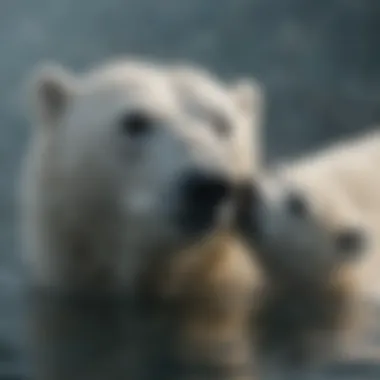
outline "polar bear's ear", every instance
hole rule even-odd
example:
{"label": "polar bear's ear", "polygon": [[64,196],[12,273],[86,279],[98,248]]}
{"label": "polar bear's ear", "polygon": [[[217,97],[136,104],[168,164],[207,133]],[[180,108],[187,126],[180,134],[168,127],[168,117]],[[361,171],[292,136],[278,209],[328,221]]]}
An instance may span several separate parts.
{"label": "polar bear's ear", "polygon": [[233,98],[242,112],[248,115],[261,115],[263,111],[264,103],[264,92],[261,85],[257,82],[252,79],[240,79],[232,86],[231,90],[231,94]]}
{"label": "polar bear's ear", "polygon": [[31,86],[33,106],[40,122],[48,126],[54,126],[59,122],[66,110],[74,93],[75,87],[75,78],[71,73],[58,64],[51,63],[42,65],[36,69],[32,79],[32,86]]}

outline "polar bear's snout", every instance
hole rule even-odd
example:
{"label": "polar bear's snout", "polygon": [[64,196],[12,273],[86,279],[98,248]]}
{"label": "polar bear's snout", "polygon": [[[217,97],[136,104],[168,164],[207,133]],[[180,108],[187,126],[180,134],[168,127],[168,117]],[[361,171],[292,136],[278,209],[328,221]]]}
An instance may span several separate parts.
{"label": "polar bear's snout", "polygon": [[179,210],[179,220],[182,228],[186,231],[196,232],[200,230],[207,229],[218,223],[218,218],[220,214],[220,210],[227,201],[232,197],[234,185],[232,179],[227,175],[212,173],[200,170],[188,172],[181,178],[179,188],[180,195]]}
{"label": "polar bear's snout", "polygon": [[227,177],[220,175],[215,175],[194,171],[186,176],[183,186],[183,197],[185,202],[191,206],[203,207],[207,208],[216,206],[223,200],[231,194],[232,190],[232,184]]}

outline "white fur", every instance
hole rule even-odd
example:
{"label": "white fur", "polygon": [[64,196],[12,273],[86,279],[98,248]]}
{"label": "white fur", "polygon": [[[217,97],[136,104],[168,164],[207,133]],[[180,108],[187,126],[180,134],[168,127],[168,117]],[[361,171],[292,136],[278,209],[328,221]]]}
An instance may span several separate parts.
{"label": "white fur", "polygon": [[[262,243],[270,260],[274,258],[287,268],[305,276],[320,278],[338,268],[342,261],[334,245],[334,235],[345,228],[358,228],[363,230],[368,241],[368,246],[373,250],[380,248],[379,242],[380,234],[380,132],[375,132],[362,137],[338,143],[315,154],[281,166],[273,173],[269,173],[263,182],[262,201],[259,213],[259,227],[261,231]],[[289,193],[295,191],[305,197],[309,208],[308,217],[302,218],[291,214],[287,208],[286,199]]]}
{"label": "white fur", "polygon": [[[189,169],[196,168],[223,173],[237,180],[255,169],[257,158],[257,142],[253,137],[259,127],[261,106],[259,89],[247,84],[228,87],[204,71],[188,66],[156,65],[132,60],[121,60],[101,66],[81,75],[76,75],[54,65],[40,69],[35,78],[32,94],[38,117],[22,171],[21,188],[22,236],[25,254],[35,280],[41,284],[54,286],[102,282],[94,275],[100,271],[107,274],[116,285],[131,286],[148,253],[154,250],[169,250],[181,244],[184,238],[171,218],[178,200],[177,190],[179,177]],[[122,135],[119,122],[124,114],[135,109],[143,109],[155,119],[154,132],[139,142]],[[224,122],[230,131],[225,137],[217,130]]]}

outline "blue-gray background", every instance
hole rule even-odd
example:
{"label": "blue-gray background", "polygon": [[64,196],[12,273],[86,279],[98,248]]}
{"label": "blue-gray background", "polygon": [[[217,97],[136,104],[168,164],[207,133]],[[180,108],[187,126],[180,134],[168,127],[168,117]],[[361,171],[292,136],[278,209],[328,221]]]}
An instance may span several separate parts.
{"label": "blue-gray background", "polygon": [[299,153],[345,135],[373,126],[380,118],[380,4],[378,0],[0,0],[0,211],[0,364],[0,373],[22,369],[17,365],[18,349],[23,337],[19,297],[20,281],[17,263],[18,245],[15,233],[14,186],[20,158],[28,133],[21,94],[24,81],[30,70],[41,59],[54,59],[76,68],[82,68],[89,64],[116,54],[137,53],[149,57],[186,58],[206,66],[227,78],[250,74],[259,79],[266,87],[267,102],[265,134],[267,151],[270,158],[278,158]]}

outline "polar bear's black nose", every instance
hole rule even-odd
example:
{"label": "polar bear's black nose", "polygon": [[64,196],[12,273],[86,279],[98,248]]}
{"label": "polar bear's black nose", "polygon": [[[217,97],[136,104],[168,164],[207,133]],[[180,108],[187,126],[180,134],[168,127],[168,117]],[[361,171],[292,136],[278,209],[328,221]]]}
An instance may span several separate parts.
{"label": "polar bear's black nose", "polygon": [[194,172],[189,175],[185,180],[183,190],[185,193],[185,200],[187,204],[192,205],[197,208],[201,208],[205,207],[207,208],[216,206],[227,197],[231,194],[232,187],[228,180],[222,176],[213,175]]}
{"label": "polar bear's black nose", "polygon": [[181,194],[180,211],[180,222],[183,228],[187,231],[196,232],[202,231],[211,227],[218,222],[218,214],[219,206],[233,194],[233,186],[227,176],[198,172],[191,172],[184,177],[180,189]]}

